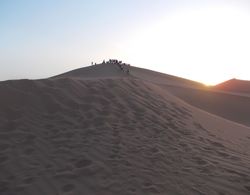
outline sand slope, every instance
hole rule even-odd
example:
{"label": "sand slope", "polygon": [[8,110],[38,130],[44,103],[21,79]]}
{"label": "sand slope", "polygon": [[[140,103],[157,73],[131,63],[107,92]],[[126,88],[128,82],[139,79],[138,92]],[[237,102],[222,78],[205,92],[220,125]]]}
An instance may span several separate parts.
{"label": "sand slope", "polygon": [[77,69],[52,77],[53,78],[77,78],[86,79],[105,78],[118,78],[127,76],[127,74],[125,72],[121,71],[118,65],[119,64],[114,64],[106,63],[104,64],[99,64],[86,67]]}
{"label": "sand slope", "polygon": [[250,95],[250,81],[245,81],[236,79],[232,79],[222,83],[215,86],[214,89],[225,91],[241,93]]}
{"label": "sand slope", "polygon": [[200,89],[188,88],[173,86],[162,85],[162,88],[167,90],[176,96],[180,98],[190,104],[201,109],[229,120],[248,126],[250,126],[250,122],[249,118],[250,114],[250,97],[239,94],[231,93],[227,93],[219,91],[215,91],[210,89]]}
{"label": "sand slope", "polygon": [[136,78],[156,84],[169,85],[180,86],[190,88],[195,88],[202,89],[206,87],[203,84],[193,81],[179,77],[161,73],[159,72],[154,71],[136,67],[131,67],[131,75]]}
{"label": "sand slope", "polygon": [[233,79],[225,82],[213,87],[207,87],[200,83],[177,77],[148,70],[135,67],[132,67],[131,71],[131,75],[136,78],[150,82],[156,84],[179,98],[180,98],[191,105],[211,113],[232,121],[248,126],[250,126],[250,122],[249,118],[250,114],[250,81],[245,81]]}
{"label": "sand slope", "polygon": [[136,78],[150,82],[156,84],[160,86],[165,90],[180,98],[191,105],[211,113],[232,121],[248,126],[250,126],[250,122],[249,118],[250,114],[250,81],[245,81],[233,79],[213,87],[207,87],[200,83],[177,77],[136,67],[131,67],[131,75]]}
{"label": "sand slope", "polygon": [[114,64],[107,63],[105,64],[99,64],[82,68],[81,68],[74,70],[52,77],[53,78],[76,78],[85,79],[106,78],[110,78],[131,77],[146,81],[148,81],[155,84],[163,84],[179,86],[183,86],[191,88],[204,88],[204,85],[200,83],[186,79],[154,71],[136,67],[132,66],[128,67],[129,66],[124,66],[125,68],[129,68],[130,70],[130,74],[128,75],[122,71],[120,69],[118,65]]}
{"label": "sand slope", "polygon": [[[228,194],[250,194],[250,129],[200,110],[186,103],[154,83],[129,76],[120,76],[113,73],[98,77],[97,73],[93,73],[94,79],[71,76],[66,78],[66,76],[34,81],[26,80],[0,82],[0,194],[8,195],[81,194],[98,194],[102,195],[123,194],[171,194]],[[110,71],[114,69],[109,65]]]}

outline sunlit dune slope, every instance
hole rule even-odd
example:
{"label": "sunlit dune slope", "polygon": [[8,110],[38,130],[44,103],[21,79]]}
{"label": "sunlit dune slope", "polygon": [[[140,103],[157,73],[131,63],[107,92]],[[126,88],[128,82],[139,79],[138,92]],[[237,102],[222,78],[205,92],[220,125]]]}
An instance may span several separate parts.
{"label": "sunlit dune slope", "polygon": [[181,99],[193,106],[208,112],[219,116],[232,121],[245,125],[250,126],[250,122],[249,118],[250,114],[250,81],[245,81],[237,80],[233,79],[221,84],[214,87],[207,87],[200,83],[177,77],[148,70],[139,68],[133,67],[131,73],[134,77],[154,83]]}
{"label": "sunlit dune slope", "polygon": [[203,84],[186,79],[166,74],[132,66],[124,66],[126,70],[128,67],[131,73],[127,74],[123,71],[121,71],[118,65],[114,64],[107,63],[105,64],[99,64],[82,68],[81,68],[64,73],[53,77],[51,78],[79,78],[83,79],[100,78],[105,78],[130,77],[137,78],[141,80],[148,81],[152,83],[159,84],[168,84],[182,86],[198,88],[204,88]]}
{"label": "sunlit dune slope", "polygon": [[158,72],[141,68],[136,67],[132,67],[131,70],[131,75],[142,80],[148,81],[153,83],[156,84],[163,84],[170,85],[181,86],[191,88],[205,88],[205,86],[203,84],[193,81],[179,77],[171,75],[165,74]]}
{"label": "sunlit dune slope", "polygon": [[86,79],[76,72],[43,80],[23,80],[0,82],[0,194],[12,194],[29,195],[44,194],[48,195],[61,194],[98,194],[102,195],[133,194],[216,194],[238,195],[249,194],[250,186],[250,129],[195,108],[176,97],[155,83],[137,78],[132,75],[125,75],[120,72],[110,75],[109,71],[105,73],[88,70],[93,75]]}
{"label": "sunlit dune slope", "polygon": [[214,89],[225,91],[232,92],[241,93],[250,95],[250,81],[247,81],[235,79],[231,79],[231,80],[226,81],[215,86],[214,85]]}

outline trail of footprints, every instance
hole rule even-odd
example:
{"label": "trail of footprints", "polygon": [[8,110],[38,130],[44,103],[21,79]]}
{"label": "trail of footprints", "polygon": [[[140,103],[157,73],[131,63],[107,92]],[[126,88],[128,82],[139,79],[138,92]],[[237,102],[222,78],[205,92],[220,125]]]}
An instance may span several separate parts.
{"label": "trail of footprints", "polygon": [[[94,183],[101,190],[114,194],[120,191],[126,194],[156,194],[175,189],[168,181],[172,178],[167,177],[174,173],[177,177],[171,179],[178,183],[180,178],[190,179],[194,176],[198,177],[196,170],[201,174],[205,174],[207,179],[214,177],[222,171],[226,171],[238,185],[243,187],[246,191],[250,191],[250,177],[235,167],[222,167],[221,159],[232,161],[236,163],[241,160],[237,157],[233,156],[227,148],[219,142],[200,124],[193,122],[194,129],[187,129],[185,120],[192,120],[192,113],[184,107],[180,107],[175,103],[164,100],[159,96],[150,94],[145,90],[136,88],[137,82],[130,84],[130,91],[124,89],[112,81],[107,81],[107,86],[102,83],[95,83],[85,88],[92,94],[81,97],[82,101],[77,107],[68,102],[66,117],[56,113],[49,113],[39,116],[33,124],[47,123],[38,127],[26,123],[27,127],[19,128],[18,121],[23,119],[18,118],[13,121],[4,121],[5,125],[0,130],[0,173],[0,194],[32,194],[35,186],[39,186],[40,178],[45,178],[53,192],[68,194],[73,193],[81,188],[80,184],[84,185],[87,180]],[[195,194],[201,194],[206,187],[202,184],[194,189],[200,193],[191,190]],[[212,139],[206,139],[200,135],[199,131],[207,133]],[[85,189],[91,193],[91,187],[86,184]],[[239,184],[242,178],[246,179],[244,184]],[[98,108],[93,107],[97,101]],[[113,88],[114,92],[110,92],[109,88]],[[116,96],[121,93],[125,96]],[[138,96],[142,101],[137,101]],[[207,159],[214,159],[213,161]]]}

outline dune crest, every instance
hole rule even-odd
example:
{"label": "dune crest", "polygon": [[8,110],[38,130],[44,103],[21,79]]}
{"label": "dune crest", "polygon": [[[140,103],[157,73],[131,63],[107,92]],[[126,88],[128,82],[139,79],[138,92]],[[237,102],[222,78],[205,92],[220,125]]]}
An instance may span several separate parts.
{"label": "dune crest", "polygon": [[224,91],[233,92],[239,93],[246,94],[250,95],[250,81],[247,81],[235,79],[231,79],[231,80],[226,81],[217,85],[214,87],[215,89]]}

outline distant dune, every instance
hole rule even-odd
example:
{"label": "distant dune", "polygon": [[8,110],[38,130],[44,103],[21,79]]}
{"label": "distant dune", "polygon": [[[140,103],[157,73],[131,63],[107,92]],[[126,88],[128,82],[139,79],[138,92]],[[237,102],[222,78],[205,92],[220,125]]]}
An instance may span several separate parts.
{"label": "distant dune", "polygon": [[230,93],[222,92],[224,91],[213,90],[213,88],[199,89],[191,88],[187,88],[176,86],[170,86],[162,85],[162,87],[181,99],[190,104],[196,107],[208,112],[232,121],[248,126],[250,126],[250,122],[249,118],[250,114],[250,96],[245,96],[241,94]]}
{"label": "distant dune", "polygon": [[0,82],[0,195],[34,195],[77,194],[100,195],[144,195],[150,194],[191,195],[223,195],[246,195],[250,193],[250,128],[247,120],[249,101],[248,96],[233,95],[213,89],[208,89],[202,84],[177,77],[130,66],[121,67],[117,64],[106,63],[75,70],[46,79],[36,80],[21,80]]}
{"label": "distant dune", "polygon": [[239,80],[237,79],[232,79],[230,80],[229,80],[220,84],[216,85],[214,88],[218,90],[226,91],[230,92],[243,93],[250,95],[250,81]]}

